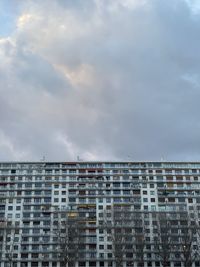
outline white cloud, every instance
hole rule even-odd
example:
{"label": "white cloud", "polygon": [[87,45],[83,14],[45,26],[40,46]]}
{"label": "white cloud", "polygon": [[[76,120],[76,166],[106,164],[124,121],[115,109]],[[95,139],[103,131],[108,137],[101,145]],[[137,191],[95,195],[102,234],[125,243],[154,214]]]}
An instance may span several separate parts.
{"label": "white cloud", "polygon": [[56,141],[62,145],[66,150],[66,154],[68,154],[71,159],[78,160],[98,161],[99,160],[116,160],[117,158],[112,156],[114,155],[108,151],[108,150],[104,148],[102,152],[102,149],[98,147],[93,148],[91,151],[87,151],[87,149],[83,151],[81,147],[79,147],[71,141],[70,140],[68,136],[62,133],[57,133],[56,137]]}
{"label": "white cloud", "polygon": [[37,18],[31,14],[22,14],[18,19],[17,24],[18,28],[22,28],[26,26],[28,24],[35,19]]}
{"label": "white cloud", "polygon": [[85,160],[116,159],[127,159],[127,155],[133,155],[134,159],[159,159],[164,154],[166,159],[179,159],[180,155],[196,159],[198,154],[200,127],[198,115],[199,111],[199,50],[200,42],[198,36],[200,24],[194,17],[184,0],[155,1],[117,0],[102,1],[94,0],[52,1],[31,1],[19,2],[21,13],[17,21],[16,31],[6,39],[0,39],[0,118],[2,133],[0,137],[0,160],[4,159],[7,151],[10,159],[25,158],[39,160],[44,154],[48,160],[75,160],[78,155]]}
{"label": "white cloud", "polygon": [[30,154],[29,151],[25,151],[21,149],[22,148],[16,146],[9,138],[9,137],[5,135],[1,130],[0,132],[0,148],[1,154],[2,156],[4,152],[4,156],[3,159],[8,161],[11,160],[17,160],[15,161],[25,160],[28,158],[30,158]]}
{"label": "white cloud", "polygon": [[188,5],[194,14],[197,15],[200,13],[200,4],[199,0],[185,0],[185,1]]}

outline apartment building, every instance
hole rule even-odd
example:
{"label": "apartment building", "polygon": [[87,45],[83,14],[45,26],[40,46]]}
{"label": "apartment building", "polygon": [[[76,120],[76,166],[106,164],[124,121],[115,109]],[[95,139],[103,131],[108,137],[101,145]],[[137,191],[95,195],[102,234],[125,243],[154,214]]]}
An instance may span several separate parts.
{"label": "apartment building", "polygon": [[[72,244],[76,238],[76,242],[70,247],[73,255],[78,254],[74,261],[67,264],[71,267],[108,267],[133,266],[155,267],[164,266],[162,252],[169,246],[174,239],[173,247],[174,251],[165,250],[165,254],[168,258],[165,266],[183,267],[185,263],[182,252],[179,248],[183,243],[185,237],[192,238],[188,234],[192,225],[196,227],[199,221],[200,199],[200,162],[80,162],[0,162],[0,267],[55,267],[66,266],[68,243],[58,244],[60,233],[64,234],[71,229],[71,236],[67,237],[68,242]],[[187,266],[200,266],[198,255],[198,242],[199,238],[196,230],[190,249],[191,259]],[[154,234],[158,238],[162,234],[157,230],[162,228],[159,218],[161,213],[166,230],[168,226],[168,220],[175,225],[165,235],[165,244],[157,244],[153,238]],[[60,224],[63,231],[57,232]],[[76,228],[80,229],[77,234],[75,239]],[[60,258],[63,253],[66,260]],[[166,236],[170,231],[170,235],[166,240]],[[188,221],[188,214],[192,215]],[[187,243],[183,248],[185,251]],[[185,230],[187,235],[183,235]]]}

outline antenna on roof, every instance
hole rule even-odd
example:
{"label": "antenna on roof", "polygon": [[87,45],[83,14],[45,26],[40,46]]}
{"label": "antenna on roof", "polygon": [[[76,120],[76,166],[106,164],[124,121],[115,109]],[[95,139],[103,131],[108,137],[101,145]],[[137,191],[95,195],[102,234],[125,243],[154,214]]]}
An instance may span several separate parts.
{"label": "antenna on roof", "polygon": [[82,160],[78,154],[77,159],[77,161],[83,161],[83,158]]}
{"label": "antenna on roof", "polygon": [[44,155],[41,159],[42,162],[45,162],[46,159]]}

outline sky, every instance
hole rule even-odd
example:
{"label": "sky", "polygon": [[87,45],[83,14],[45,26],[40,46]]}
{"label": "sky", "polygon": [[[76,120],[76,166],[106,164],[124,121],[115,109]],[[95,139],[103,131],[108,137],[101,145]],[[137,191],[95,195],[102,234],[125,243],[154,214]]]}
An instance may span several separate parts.
{"label": "sky", "polygon": [[81,160],[94,160],[177,161],[200,161],[200,3],[196,0],[46,0],[0,0],[0,161],[38,161],[44,158],[50,161],[75,161],[78,155]]}

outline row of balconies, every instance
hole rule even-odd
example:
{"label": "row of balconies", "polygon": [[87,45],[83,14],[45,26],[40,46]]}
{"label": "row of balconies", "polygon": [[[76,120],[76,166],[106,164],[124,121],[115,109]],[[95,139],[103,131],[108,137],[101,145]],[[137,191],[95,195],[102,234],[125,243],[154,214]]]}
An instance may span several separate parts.
{"label": "row of balconies", "polygon": [[102,190],[118,189],[125,190],[132,189],[136,187],[143,187],[139,184],[130,184],[129,186],[125,185],[119,185],[114,183],[112,184],[109,183],[109,187],[106,183],[104,186],[99,187],[98,184],[91,185],[88,184],[83,186],[83,185],[74,184],[70,184],[69,187],[64,189],[52,189],[52,187],[50,191],[50,188],[30,188],[32,187],[27,188],[15,187],[16,188],[10,187],[0,187],[0,191],[21,191],[26,191],[35,190],[32,192],[37,191],[49,191],[53,192],[57,190],[64,191],[68,190],[68,188],[71,189],[75,189],[77,190],[81,189],[85,189]]}
{"label": "row of balconies", "polygon": [[[32,241],[26,240],[27,241],[22,240],[21,242],[22,246],[24,244],[47,244],[47,242],[49,246],[50,245],[57,244],[53,241],[49,241],[41,240],[37,241],[31,240]],[[81,240],[80,239],[80,243],[87,244],[85,245],[89,244],[87,245],[92,244],[96,244],[97,242],[97,238],[85,238]]]}
{"label": "row of balconies", "polygon": [[0,171],[5,172],[9,171],[13,173],[18,172],[32,173],[33,172],[39,172],[39,173],[43,171],[47,172],[60,171],[78,171],[82,172],[86,171],[91,172],[104,170],[105,171],[134,171],[143,171],[152,173],[152,172],[156,173],[167,172],[172,173],[190,172],[198,173],[200,167],[198,168],[189,168],[185,167],[176,169],[174,168],[166,168],[158,167],[160,168],[139,166],[132,165],[120,166],[108,166],[110,165],[105,166],[105,165],[89,167],[90,166],[84,166],[76,165],[72,166],[68,165],[64,165],[62,166],[54,166],[50,168],[46,166],[45,166],[38,168],[30,167],[26,168],[19,166],[15,168],[8,166],[0,167]]}
{"label": "row of balconies", "polygon": [[135,176],[154,177],[173,176],[174,178],[178,176],[179,177],[189,177],[187,176],[195,177],[193,176],[198,177],[200,173],[195,172],[191,172],[187,173],[181,172],[177,173],[173,172],[154,173],[150,173],[141,171],[133,171],[131,170],[127,172],[114,172],[103,170],[95,172],[81,172],[77,171],[73,172],[61,171],[57,172],[53,172],[33,173],[24,173],[16,172],[18,173],[4,172],[0,171],[0,177],[30,177],[34,178],[41,177],[48,177],[65,175],[66,176],[75,176],[79,177],[92,176],[96,177],[99,176],[126,176]]}
{"label": "row of balconies", "polygon": [[[26,263],[31,262],[37,262],[37,263],[45,261],[52,262],[54,262],[58,260],[59,259],[59,255],[58,255],[54,252],[39,251],[37,252],[31,253],[31,251],[27,251],[29,252],[22,252],[20,258],[20,252],[15,255],[18,257],[15,257],[14,262],[21,262],[21,260],[24,264],[24,260]],[[105,254],[103,258],[96,254],[98,253],[95,252],[87,253],[82,253],[79,257],[79,261],[96,261],[94,262],[102,261],[102,259],[108,261],[112,261],[115,259],[111,258],[113,257],[107,258]],[[6,261],[7,263],[7,258],[3,257],[2,260],[2,262]]]}
{"label": "row of balconies", "polygon": [[[108,194],[115,194],[116,191],[120,190],[125,193],[128,192],[133,192],[134,194],[134,189],[136,188],[130,187],[121,187],[97,188],[92,188],[86,189],[82,187],[77,187],[75,190],[75,188],[67,190],[67,192],[65,189],[65,194],[62,194],[62,196],[66,196],[66,194],[77,195],[75,194],[83,195],[87,194],[88,195],[96,195],[104,193]],[[5,195],[6,192],[8,196],[9,195],[12,195],[16,193],[17,193],[17,196],[22,196],[22,195],[26,197],[32,196],[36,196],[49,197],[53,195],[55,197],[61,195],[61,191],[60,194],[54,194],[54,191],[47,190],[44,192],[42,190],[34,189],[30,190],[32,189],[5,189],[1,190],[0,188],[0,194]],[[82,193],[83,189],[85,190],[83,191],[89,191],[86,193],[87,192]]]}
{"label": "row of balconies", "polygon": [[[87,188],[89,189],[94,188],[100,190],[106,189],[108,190],[112,188],[115,189],[124,189],[124,190],[133,188],[137,187],[142,188],[144,184],[145,183],[137,183],[129,182],[129,184],[123,184],[123,182],[114,182],[104,183],[98,184],[100,183],[94,183],[86,184],[82,185],[82,183],[78,184],[77,182],[73,184],[71,183],[65,185],[68,187],[64,188],[42,187],[20,187],[16,185],[17,186],[0,186],[0,191],[8,190],[13,191],[11,190],[26,191],[32,190],[37,191],[54,191],[59,190],[64,191],[68,189],[83,189]],[[180,182],[182,183],[149,183],[152,184],[154,189],[156,185],[158,189],[172,190],[177,188],[178,189],[185,189],[183,188],[189,189],[193,188],[194,189],[200,189],[200,183],[197,184],[193,183],[186,183]]]}
{"label": "row of balconies", "polygon": [[77,168],[84,169],[84,168],[91,169],[96,168],[94,169],[103,168],[113,168],[111,169],[118,168],[139,168],[152,169],[152,168],[157,170],[162,169],[177,169],[175,170],[184,169],[199,169],[200,167],[200,163],[196,162],[182,162],[178,163],[174,162],[132,162],[134,161],[126,162],[91,162],[93,163],[81,161],[77,160],[79,161],[71,162],[47,162],[43,161],[37,162],[29,162],[31,163],[25,162],[12,162],[0,163],[0,168],[5,169],[7,168],[12,169],[25,169],[29,170],[34,169],[46,169],[67,168],[73,168],[73,169]]}
{"label": "row of balconies", "polygon": [[200,188],[199,186],[197,186],[193,185],[193,184],[189,186],[188,185],[176,186],[174,183],[173,186],[166,186],[168,185],[158,186],[157,184],[157,188],[158,192],[160,190],[172,190],[170,191],[178,190],[182,190],[180,191],[187,190],[192,190]]}
{"label": "row of balconies", "polygon": [[150,168],[159,169],[164,168],[169,169],[167,168],[174,169],[193,169],[200,168],[200,163],[196,162],[162,162],[132,162],[134,161],[122,162],[87,162],[76,160],[78,161],[72,162],[48,162],[44,161],[36,162],[4,162],[0,163],[0,167],[3,168],[7,168],[18,169],[22,168],[30,170],[31,169],[39,169],[44,168],[48,169],[59,168],[79,168],[83,169],[86,168],[90,169],[95,168],[147,168],[152,169]]}

